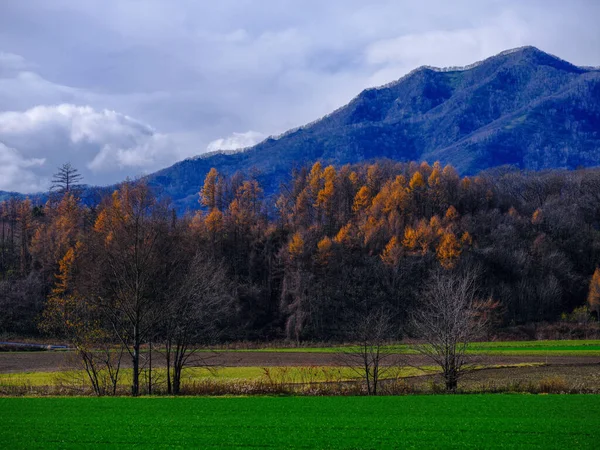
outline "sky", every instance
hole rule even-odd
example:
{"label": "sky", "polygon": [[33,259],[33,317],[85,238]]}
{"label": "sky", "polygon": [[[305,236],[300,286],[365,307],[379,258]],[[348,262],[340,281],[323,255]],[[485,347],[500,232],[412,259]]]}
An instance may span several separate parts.
{"label": "sky", "polygon": [[347,103],[363,89],[391,82],[422,64],[443,67],[469,64],[511,48],[530,44],[578,65],[600,66],[600,0],[570,0],[314,0],[0,0],[0,189],[27,193],[46,190],[56,168],[67,161],[79,169],[87,184],[104,185],[152,172],[183,159],[214,150],[242,148],[314,120]]}

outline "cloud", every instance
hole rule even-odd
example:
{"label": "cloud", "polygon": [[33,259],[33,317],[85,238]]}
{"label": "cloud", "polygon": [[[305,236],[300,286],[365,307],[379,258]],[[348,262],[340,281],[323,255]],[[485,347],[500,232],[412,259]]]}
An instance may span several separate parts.
{"label": "cloud", "polygon": [[503,50],[521,45],[527,41],[527,24],[510,14],[499,17],[492,22],[476,27],[463,28],[451,30],[439,30],[409,34],[389,39],[377,41],[367,47],[366,54],[366,59],[369,64],[379,64],[400,63],[404,65],[413,66],[423,63],[431,65],[438,64],[442,66],[463,65],[473,62],[473,58],[491,56]]}
{"label": "cloud", "polygon": [[21,192],[35,192],[41,190],[46,181],[44,178],[38,176],[32,169],[43,166],[45,162],[45,158],[23,158],[18,151],[5,145],[0,142],[0,190],[9,190]]}
{"label": "cloud", "polygon": [[365,53],[365,59],[368,64],[380,68],[369,78],[374,85],[384,84],[404,73],[422,65],[427,65],[441,67],[464,66],[497,54],[504,50],[521,46],[529,43],[528,24],[518,17],[511,13],[505,13],[494,19],[478,26],[449,30],[439,30],[409,34],[393,38],[376,41],[367,47]]}
{"label": "cloud", "polygon": [[[217,2],[147,0],[142,11],[138,3],[119,0],[88,0],[84,2],[33,0],[0,2],[0,112],[16,111],[20,130],[0,136],[0,140],[27,160],[45,158],[44,165],[28,169],[40,177],[49,177],[57,164],[70,160],[86,173],[87,182],[105,184],[155,169],[214,148],[244,146],[262,138],[235,131],[255,129],[267,134],[277,134],[311,121],[346,103],[364,88],[394,81],[419,65],[451,66],[468,64],[515,46],[533,45],[579,65],[600,65],[600,34],[597,30],[600,2],[588,0],[486,0],[369,0],[304,0],[221,0]],[[55,105],[65,104],[91,110],[60,112]],[[32,119],[24,113],[33,111],[40,116]]]}
{"label": "cloud", "polygon": [[0,77],[5,77],[12,73],[24,70],[29,69],[29,65],[22,56],[16,54],[0,51]]}
{"label": "cloud", "polygon": [[264,140],[268,136],[262,133],[250,130],[244,133],[240,133],[234,132],[231,136],[214,140],[208,144],[207,151],[228,150],[235,150],[250,147]]}
{"label": "cloud", "polygon": [[[41,179],[65,161],[69,161],[80,170],[88,183],[111,182],[119,181],[126,176],[146,173],[194,154],[193,150],[184,148],[176,138],[156,131],[150,126],[121,113],[109,110],[96,110],[89,106],[76,106],[69,103],[53,106],[40,106],[21,112],[15,111],[0,113],[0,141],[3,145],[4,159],[10,163],[12,172],[26,169],[28,174],[34,174]],[[41,184],[27,181],[28,191],[35,187],[40,188]],[[10,182],[5,182],[3,188],[9,188],[17,179],[11,176]]]}

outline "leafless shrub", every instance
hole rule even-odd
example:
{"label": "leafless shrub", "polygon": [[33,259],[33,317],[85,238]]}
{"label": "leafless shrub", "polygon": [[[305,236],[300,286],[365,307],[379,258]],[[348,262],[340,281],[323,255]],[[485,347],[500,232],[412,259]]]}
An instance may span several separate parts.
{"label": "leafless shrub", "polygon": [[166,383],[168,393],[178,394],[181,387],[182,370],[186,367],[197,367],[212,368],[211,363],[217,354],[213,352],[200,352],[204,346],[214,343],[224,331],[223,321],[230,311],[232,299],[231,292],[231,284],[227,277],[226,271],[223,265],[207,257],[201,253],[197,253],[190,263],[180,285],[175,289],[165,310],[166,335],[165,350],[165,356],[167,367]]}
{"label": "leafless shrub", "polygon": [[483,337],[498,305],[491,300],[479,300],[477,296],[477,287],[478,273],[472,269],[464,272],[436,272],[432,275],[416,309],[412,312],[411,325],[414,333],[424,343],[413,346],[414,350],[430,359],[434,364],[440,366],[447,391],[456,391],[459,378],[468,370],[474,368],[474,363],[467,353],[468,346],[472,342]]}
{"label": "leafless shrub", "polygon": [[338,358],[340,363],[349,369],[360,379],[364,382],[368,395],[377,395],[379,385],[382,379],[395,376],[399,368],[399,357],[389,345],[392,339],[397,333],[397,328],[392,322],[390,312],[384,309],[379,309],[361,317],[357,317],[352,323],[352,328],[350,332],[351,340],[357,344],[350,347],[341,349]]}

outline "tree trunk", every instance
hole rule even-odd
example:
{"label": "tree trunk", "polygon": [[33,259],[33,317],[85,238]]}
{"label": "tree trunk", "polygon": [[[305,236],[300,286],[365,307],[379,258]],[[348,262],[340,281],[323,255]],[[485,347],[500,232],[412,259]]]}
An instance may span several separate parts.
{"label": "tree trunk", "polygon": [[181,377],[181,368],[178,364],[174,367],[173,380],[173,394],[175,395],[179,395],[180,393]]}
{"label": "tree trunk", "polygon": [[140,346],[139,337],[137,327],[134,331],[134,346],[132,358],[133,368],[132,391],[132,396],[139,396],[139,368]]}
{"label": "tree trunk", "polygon": [[445,380],[446,390],[450,392],[453,392],[457,390],[458,375],[455,370],[451,370],[445,374]]}
{"label": "tree trunk", "polygon": [[149,346],[149,362],[148,381],[148,395],[152,395],[152,341],[150,341]]}
{"label": "tree trunk", "polygon": [[166,355],[165,353],[166,361],[166,368],[167,374],[166,372],[167,382],[167,391],[168,395],[172,395],[173,393],[172,387],[171,366],[171,345],[170,341],[167,341],[166,348]]}

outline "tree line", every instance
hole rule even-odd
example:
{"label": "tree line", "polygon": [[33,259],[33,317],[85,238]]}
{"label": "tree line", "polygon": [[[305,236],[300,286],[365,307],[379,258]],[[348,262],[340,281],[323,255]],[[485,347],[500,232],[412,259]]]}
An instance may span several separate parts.
{"label": "tree line", "polygon": [[[383,161],[325,168],[320,162],[294,171],[277,195],[265,196],[255,175],[237,173],[229,177],[212,168],[199,190],[199,210],[179,217],[144,181],[126,183],[97,203],[84,205],[78,198],[77,172],[67,166],[44,206],[15,198],[0,204],[0,331],[24,334],[47,333],[68,338],[84,351],[120,344],[122,352],[131,356],[136,376],[141,346],[155,342],[167,349],[169,389],[177,390],[182,367],[193,357],[198,344],[226,340],[349,340],[359,319],[382,310],[397,324],[408,323],[439,274],[478,272],[477,295],[496,301],[495,326],[554,320],[589,301],[592,310],[599,308],[600,286],[600,171],[594,169],[532,173],[498,169],[472,177],[460,177],[451,166]],[[104,361],[110,365],[115,352],[106,351]],[[99,353],[87,355],[92,369]],[[139,380],[133,380],[134,390],[139,388]]]}

